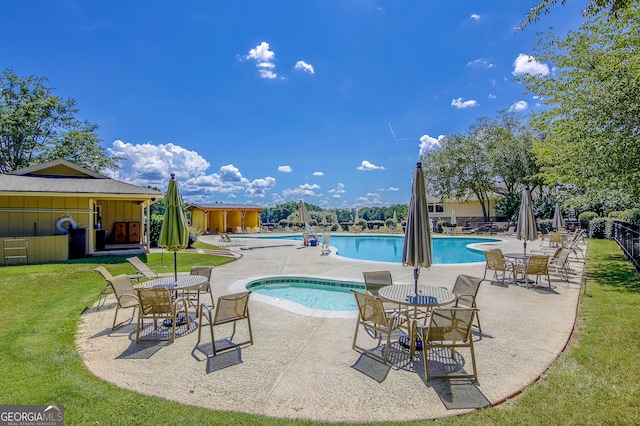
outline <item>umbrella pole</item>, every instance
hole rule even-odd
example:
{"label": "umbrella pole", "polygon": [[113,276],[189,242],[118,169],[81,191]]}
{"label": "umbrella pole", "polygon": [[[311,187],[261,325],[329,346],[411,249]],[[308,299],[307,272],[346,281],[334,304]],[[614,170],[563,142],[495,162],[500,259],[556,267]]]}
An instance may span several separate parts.
{"label": "umbrella pole", "polygon": [[418,293],[418,281],[420,270],[419,272],[419,267],[415,267],[417,268],[414,268],[414,294],[417,295]]}
{"label": "umbrella pole", "polygon": [[523,245],[524,247],[524,255],[526,255],[526,252],[527,242],[525,238]]}
{"label": "umbrella pole", "polygon": [[177,283],[178,278],[177,273],[177,252],[174,252],[174,274],[175,280]]}

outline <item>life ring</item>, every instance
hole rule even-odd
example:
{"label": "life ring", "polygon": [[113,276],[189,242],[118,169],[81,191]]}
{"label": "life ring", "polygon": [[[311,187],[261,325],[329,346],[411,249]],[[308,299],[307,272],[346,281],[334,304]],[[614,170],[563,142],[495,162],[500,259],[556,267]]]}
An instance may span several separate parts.
{"label": "life ring", "polygon": [[[69,233],[69,229],[75,229],[76,227],[76,223],[74,219],[70,216],[64,216],[59,218],[56,222],[56,226],[57,230],[62,234],[65,234]],[[69,223],[67,227],[63,226],[65,223]]]}

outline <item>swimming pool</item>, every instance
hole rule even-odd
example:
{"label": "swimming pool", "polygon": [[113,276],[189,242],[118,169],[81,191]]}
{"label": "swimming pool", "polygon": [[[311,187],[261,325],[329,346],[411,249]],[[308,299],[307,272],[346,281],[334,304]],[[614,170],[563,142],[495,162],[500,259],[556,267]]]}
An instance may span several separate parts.
{"label": "swimming pool", "polygon": [[233,291],[249,290],[253,292],[252,298],[299,314],[311,316],[333,317],[335,318],[356,316],[357,307],[355,299],[349,290],[365,291],[364,282],[359,282],[326,277],[284,276],[271,276],[252,279],[247,281],[243,280],[236,283],[232,286],[240,285]]}
{"label": "swimming pool", "polygon": [[[374,261],[402,263],[404,235],[369,235],[365,236],[351,235],[335,235],[331,234],[330,245],[336,248],[338,255],[349,258]],[[493,243],[501,241],[499,239],[476,237],[446,237],[432,236],[432,264],[451,264],[481,262],[485,261],[483,252],[479,249],[467,247],[471,244]],[[287,236],[261,237],[259,238],[302,240],[302,236],[298,235]]]}

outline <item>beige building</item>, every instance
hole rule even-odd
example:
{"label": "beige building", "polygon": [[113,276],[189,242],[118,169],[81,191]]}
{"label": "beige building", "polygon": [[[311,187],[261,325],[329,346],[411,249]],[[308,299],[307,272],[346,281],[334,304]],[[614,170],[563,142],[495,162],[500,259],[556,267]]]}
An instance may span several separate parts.
{"label": "beige building", "polygon": [[90,255],[115,254],[119,251],[130,254],[145,252],[148,239],[144,222],[150,205],[162,199],[164,194],[158,191],[115,180],[61,159],[0,175],[0,251],[3,255],[4,264],[35,263],[63,260]]}
{"label": "beige building", "polygon": [[255,205],[214,203],[212,204],[190,204],[187,208],[191,214],[191,226],[206,234],[216,234],[221,232],[236,233],[245,233],[256,232],[260,226],[260,212],[266,208]]}

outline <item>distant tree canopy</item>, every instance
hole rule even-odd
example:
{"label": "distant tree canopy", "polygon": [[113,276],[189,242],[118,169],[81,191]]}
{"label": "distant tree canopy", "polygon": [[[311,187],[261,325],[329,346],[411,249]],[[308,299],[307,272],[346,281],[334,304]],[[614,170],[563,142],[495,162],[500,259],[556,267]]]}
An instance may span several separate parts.
{"label": "distant tree canopy", "polygon": [[[342,209],[338,208],[324,209],[316,205],[310,204],[305,202],[305,206],[309,212],[312,219],[316,220],[318,224],[325,222],[330,224],[337,223],[346,223],[354,221],[356,209]],[[403,217],[407,215],[408,209],[408,205],[401,205],[395,204],[388,207],[363,207],[358,210],[358,217],[367,221],[374,220],[384,220],[393,218],[395,210],[398,221],[401,221]],[[260,213],[261,223],[277,223],[282,220],[286,220],[297,211],[297,202],[291,201],[268,208],[264,210]]]}
{"label": "distant tree canopy", "polygon": [[108,156],[105,149],[99,145],[101,141],[96,133],[98,126],[75,118],[78,112],[73,99],[64,100],[52,94],[52,89],[45,86],[47,79],[34,76],[20,77],[6,68],[0,75],[0,173],[4,173],[36,164],[60,158],[64,158],[90,170],[95,171],[118,168],[118,162],[121,158]]}

